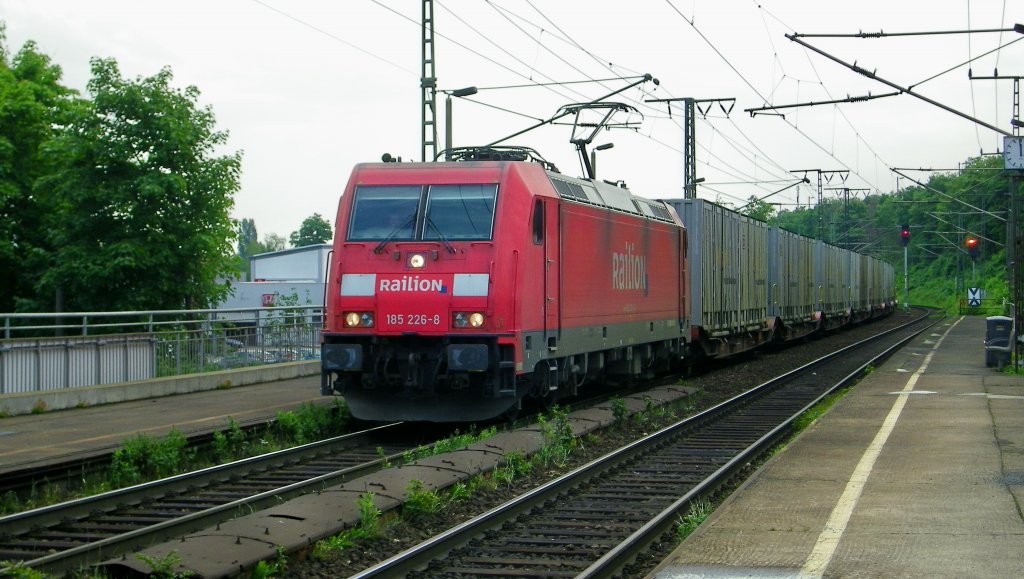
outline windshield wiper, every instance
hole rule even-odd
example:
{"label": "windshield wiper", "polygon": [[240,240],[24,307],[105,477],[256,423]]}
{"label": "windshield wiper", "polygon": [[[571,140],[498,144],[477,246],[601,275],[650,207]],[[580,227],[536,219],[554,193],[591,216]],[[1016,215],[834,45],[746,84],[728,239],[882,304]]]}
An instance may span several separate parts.
{"label": "windshield wiper", "polygon": [[375,254],[379,254],[389,242],[393,240],[398,234],[412,223],[414,222],[416,216],[413,214],[401,225],[397,227],[375,247],[373,251]]}
{"label": "windshield wiper", "polygon": [[428,215],[426,218],[426,222],[429,227],[432,227],[437,234],[439,239],[443,245],[450,254],[455,254],[457,250],[453,247],[444,234],[440,229],[433,221]]}

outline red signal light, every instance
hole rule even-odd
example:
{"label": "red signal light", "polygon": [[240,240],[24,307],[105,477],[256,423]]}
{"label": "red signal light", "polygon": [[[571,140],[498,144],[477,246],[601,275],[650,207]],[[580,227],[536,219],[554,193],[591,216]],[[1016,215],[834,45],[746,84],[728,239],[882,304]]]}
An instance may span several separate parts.
{"label": "red signal light", "polygon": [[910,238],[910,229],[909,225],[901,225],[901,240],[904,247],[908,246]]}
{"label": "red signal light", "polygon": [[979,240],[976,238],[970,237],[966,239],[966,245],[968,254],[972,259],[976,259],[980,253]]}

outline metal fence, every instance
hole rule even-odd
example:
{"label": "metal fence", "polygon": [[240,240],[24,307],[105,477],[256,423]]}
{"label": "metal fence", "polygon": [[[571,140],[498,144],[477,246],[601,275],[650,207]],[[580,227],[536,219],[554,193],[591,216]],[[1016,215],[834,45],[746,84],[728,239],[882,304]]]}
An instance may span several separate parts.
{"label": "metal fence", "polygon": [[0,314],[4,337],[0,341],[0,394],[35,392],[116,383],[318,358],[323,316],[322,307],[283,306],[252,309],[157,311],[147,312],[94,312],[47,314]]}

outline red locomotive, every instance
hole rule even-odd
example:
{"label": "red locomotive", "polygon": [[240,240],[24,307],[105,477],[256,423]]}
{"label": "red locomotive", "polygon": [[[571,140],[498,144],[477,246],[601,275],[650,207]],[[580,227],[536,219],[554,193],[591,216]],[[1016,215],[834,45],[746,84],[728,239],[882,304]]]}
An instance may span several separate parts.
{"label": "red locomotive", "polygon": [[460,162],[357,165],[339,205],[326,307],[327,317],[322,349],[322,393],[344,395],[355,418],[370,420],[470,422],[496,418],[518,410],[528,398],[548,402],[573,394],[588,380],[611,378],[625,381],[670,369],[675,363],[728,356],[777,340],[788,340],[892,312],[895,303],[893,266],[870,257],[781,230],[699,198],[655,201],[634,196],[626,189],[604,181],[566,177],[528,148],[469,148],[456,156]]}
{"label": "red locomotive", "polygon": [[322,349],[322,392],[343,394],[354,416],[364,420],[481,421],[516,411],[527,398],[550,400],[575,393],[585,381],[599,377],[633,377],[664,370],[684,356],[687,311],[685,230],[675,212],[664,203],[636,197],[624,188],[604,182],[563,176],[530,149],[477,150],[464,162],[360,164],[355,168],[339,205],[326,306],[327,316]]}

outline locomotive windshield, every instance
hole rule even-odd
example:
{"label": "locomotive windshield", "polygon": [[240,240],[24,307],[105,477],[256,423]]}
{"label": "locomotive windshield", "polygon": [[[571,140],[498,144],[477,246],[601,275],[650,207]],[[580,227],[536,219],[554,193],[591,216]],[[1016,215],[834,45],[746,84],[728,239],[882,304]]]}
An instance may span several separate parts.
{"label": "locomotive windshield", "polygon": [[394,241],[435,240],[445,242],[455,240],[490,240],[492,235],[494,211],[497,188],[496,184],[473,184],[469,185],[398,186],[362,186],[357,188],[348,230],[348,239],[353,241],[368,240]]}
{"label": "locomotive windshield", "polygon": [[381,240],[387,238],[394,240],[414,240],[416,220],[422,187],[398,186],[375,186],[373,187],[359,187],[356,192],[348,236],[350,240]]}

